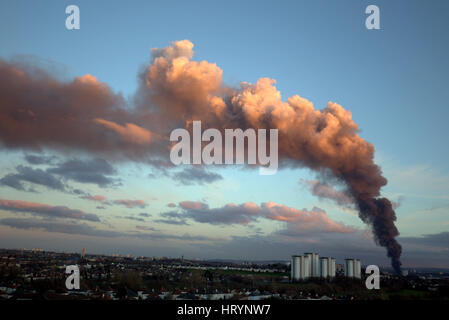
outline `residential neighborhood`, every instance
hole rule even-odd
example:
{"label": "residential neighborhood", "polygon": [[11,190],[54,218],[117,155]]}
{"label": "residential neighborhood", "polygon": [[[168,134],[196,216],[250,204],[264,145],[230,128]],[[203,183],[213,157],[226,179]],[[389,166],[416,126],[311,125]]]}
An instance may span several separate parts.
{"label": "residential neighborhood", "polygon": [[[449,273],[439,272],[419,274],[417,270],[411,270],[407,276],[400,278],[392,273],[382,271],[381,280],[382,290],[367,290],[364,283],[365,279],[348,279],[338,267],[336,279],[328,280],[317,278],[292,283],[290,277],[290,266],[288,262],[267,262],[263,263],[190,260],[184,258],[112,256],[90,254],[49,252],[38,249],[29,249],[15,250],[1,249],[0,254],[0,300],[175,300],[267,300],[271,299],[290,300],[337,300],[423,298],[447,297],[449,290]],[[68,290],[66,286],[67,275],[66,266],[78,265],[80,274],[80,289]]]}

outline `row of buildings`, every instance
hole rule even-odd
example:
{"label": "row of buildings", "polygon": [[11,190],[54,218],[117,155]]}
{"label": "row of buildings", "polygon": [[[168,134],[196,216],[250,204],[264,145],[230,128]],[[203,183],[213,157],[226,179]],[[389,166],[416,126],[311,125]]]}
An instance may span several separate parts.
{"label": "row of buildings", "polygon": [[[318,253],[304,253],[304,255],[293,255],[291,262],[291,280],[293,281],[304,280],[310,278],[334,278],[336,275],[336,259],[332,257],[322,257],[320,258]],[[352,278],[361,278],[361,265],[359,259],[345,259],[345,276]]]}

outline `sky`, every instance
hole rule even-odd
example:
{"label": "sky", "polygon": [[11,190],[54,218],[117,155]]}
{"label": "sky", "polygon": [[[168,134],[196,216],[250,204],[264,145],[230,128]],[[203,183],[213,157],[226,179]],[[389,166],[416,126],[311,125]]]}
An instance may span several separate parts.
{"label": "sky", "polygon": [[[217,115],[223,96],[233,96],[232,107],[243,106],[245,121],[260,125],[253,117],[272,108],[283,112],[295,94],[313,103],[318,121],[331,112],[343,127],[335,137],[344,138],[354,122],[358,127],[357,141],[363,148],[372,143],[374,160],[389,183],[380,187],[380,196],[390,199],[396,214],[397,240],[402,246],[402,266],[449,267],[449,152],[446,139],[448,89],[449,5],[447,1],[326,1],[98,1],[0,1],[0,178],[0,247],[79,251],[84,247],[91,253],[184,257],[204,259],[223,258],[246,260],[288,260],[291,255],[311,251],[342,260],[348,257],[360,258],[363,264],[389,265],[385,249],[377,245],[370,226],[361,220],[346,182],[351,182],[333,179],[315,167],[342,168],[311,153],[306,159],[298,148],[291,157],[285,141],[296,145],[308,127],[289,125],[287,138],[280,136],[281,157],[295,160],[293,166],[282,165],[276,175],[264,176],[245,166],[193,166],[169,167],[156,161],[169,160],[169,151],[157,144],[159,138],[195,119],[222,126],[228,123]],[[364,161],[372,152],[357,148],[336,150],[335,160]],[[367,30],[365,8],[372,3],[380,8],[380,30]],[[65,7],[74,4],[80,8],[80,30],[67,30]],[[332,107],[328,103],[335,103],[351,113],[352,121]],[[165,64],[178,68],[174,61],[185,63],[174,76]],[[284,125],[289,117],[280,118],[275,124]],[[266,78],[275,79],[275,84],[258,80]],[[300,99],[298,110],[309,104]],[[281,97],[270,91],[274,85]]]}

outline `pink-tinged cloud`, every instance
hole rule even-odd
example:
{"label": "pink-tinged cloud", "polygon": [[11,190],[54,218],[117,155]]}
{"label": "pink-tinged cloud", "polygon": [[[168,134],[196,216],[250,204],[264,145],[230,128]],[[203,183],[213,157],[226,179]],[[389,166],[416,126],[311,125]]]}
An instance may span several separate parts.
{"label": "pink-tinged cloud", "polygon": [[305,232],[318,231],[328,232],[349,233],[353,233],[354,229],[339,222],[334,221],[328,216],[324,210],[315,207],[311,210],[300,210],[280,204],[272,202],[267,203],[262,203],[261,209],[264,213],[265,217],[269,219],[288,222],[289,227],[286,229],[294,229],[297,231]]}
{"label": "pink-tinged cloud", "polygon": [[[31,219],[9,218],[0,219],[0,225],[7,226],[13,228],[25,230],[43,230],[47,232],[79,235],[96,237],[111,238],[120,238],[122,237],[135,238],[143,240],[153,240],[158,241],[175,240],[185,242],[203,242],[210,243],[213,241],[218,241],[223,242],[224,238],[201,236],[203,235],[177,234],[173,235],[160,232],[123,232],[107,229],[99,229],[88,224],[84,223],[80,223],[55,221],[51,221],[44,219]],[[146,231],[154,231],[149,226]]]}
{"label": "pink-tinged cloud", "polygon": [[181,208],[188,209],[192,209],[197,210],[209,207],[207,206],[208,205],[197,201],[182,201],[184,202],[180,202],[179,205]]}
{"label": "pink-tinged cloud", "polygon": [[331,219],[324,210],[317,208],[310,210],[300,210],[280,204],[272,202],[262,203],[260,206],[252,202],[248,202],[241,204],[230,203],[218,208],[211,208],[206,204],[201,202],[186,201],[179,203],[180,212],[173,211],[161,214],[166,218],[182,221],[186,219],[191,219],[198,222],[213,224],[226,224],[230,225],[235,224],[247,225],[260,219],[266,219],[286,222],[286,230],[305,233],[312,232],[324,232],[353,233],[354,229]]}
{"label": "pink-tinged cloud", "polygon": [[250,203],[246,203],[238,205],[230,203],[220,208],[209,208],[208,204],[197,201],[184,201],[179,203],[179,206],[183,212],[178,213],[170,212],[162,215],[171,218],[184,219],[189,218],[201,223],[220,224],[239,224],[246,225],[258,219],[257,205]]}
{"label": "pink-tinged cloud", "polygon": [[143,200],[132,200],[124,199],[120,199],[118,200],[114,200],[113,203],[120,205],[126,206],[128,208],[133,208],[137,207],[141,208],[145,208],[147,205]]}
{"label": "pink-tinged cloud", "polygon": [[174,203],[169,203],[167,206],[171,208],[177,207],[176,206],[176,204]]}
{"label": "pink-tinged cloud", "polygon": [[96,195],[90,196],[92,195],[86,195],[88,196],[83,196],[80,198],[85,199],[98,202],[104,202],[106,201],[106,197],[101,195]]}
{"label": "pink-tinged cloud", "polygon": [[3,210],[11,212],[15,212],[28,213],[41,216],[55,218],[66,218],[83,220],[96,221],[100,221],[97,215],[80,211],[82,210],[73,209],[63,206],[52,206],[44,204],[17,200],[12,200],[0,199],[0,210]]}

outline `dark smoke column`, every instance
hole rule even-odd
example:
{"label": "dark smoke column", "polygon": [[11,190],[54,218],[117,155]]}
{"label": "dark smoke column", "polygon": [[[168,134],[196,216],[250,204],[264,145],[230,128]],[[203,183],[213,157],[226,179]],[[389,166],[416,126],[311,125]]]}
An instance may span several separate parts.
{"label": "dark smoke column", "polygon": [[402,248],[396,239],[399,235],[399,231],[395,225],[396,215],[391,202],[389,199],[379,197],[381,187],[387,184],[387,180],[382,175],[379,167],[371,162],[360,167],[356,166],[344,173],[341,177],[348,185],[349,191],[354,199],[362,221],[371,226],[376,244],[386,248],[388,257],[391,259],[392,266],[396,273],[401,274],[401,264],[400,259]]}
{"label": "dark smoke column", "polygon": [[391,203],[387,198],[379,198],[377,199],[374,198],[370,199],[358,199],[357,201],[359,209],[359,216],[364,222],[372,226],[373,231],[375,238],[377,244],[386,248],[388,257],[390,257],[392,266],[396,273],[400,274],[401,270],[401,264],[400,259],[402,248],[395,238],[399,235],[398,230],[394,224],[396,220],[396,216]]}

